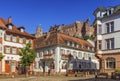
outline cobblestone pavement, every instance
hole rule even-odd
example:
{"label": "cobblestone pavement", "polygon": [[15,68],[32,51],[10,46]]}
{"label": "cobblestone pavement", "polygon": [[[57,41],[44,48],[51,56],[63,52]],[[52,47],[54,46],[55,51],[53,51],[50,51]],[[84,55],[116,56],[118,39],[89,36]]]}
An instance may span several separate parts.
{"label": "cobblestone pavement", "polygon": [[4,79],[0,78],[0,81],[120,81],[120,80],[104,79],[95,79],[92,77],[87,78],[83,77],[79,77],[67,76],[69,77],[63,76],[33,76],[29,77],[26,77],[28,78],[22,77],[17,78],[19,77],[15,78],[17,77],[14,78],[2,78]]}

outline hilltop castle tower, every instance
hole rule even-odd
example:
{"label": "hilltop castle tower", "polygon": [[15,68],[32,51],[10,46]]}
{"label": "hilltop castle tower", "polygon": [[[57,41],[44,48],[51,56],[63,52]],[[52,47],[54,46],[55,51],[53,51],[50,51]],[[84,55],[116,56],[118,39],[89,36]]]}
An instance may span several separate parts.
{"label": "hilltop castle tower", "polygon": [[35,37],[38,38],[42,36],[43,34],[42,27],[37,27]]}

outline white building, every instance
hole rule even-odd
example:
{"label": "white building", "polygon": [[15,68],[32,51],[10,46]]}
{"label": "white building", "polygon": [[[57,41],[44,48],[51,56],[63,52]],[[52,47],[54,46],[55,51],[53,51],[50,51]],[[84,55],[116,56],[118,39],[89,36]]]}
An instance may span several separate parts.
{"label": "white building", "polygon": [[100,68],[102,72],[106,72],[110,74],[110,73],[115,71],[115,69],[120,68],[120,58],[119,60],[120,54],[120,41],[119,43],[120,39],[120,5],[117,5],[119,6],[104,8],[105,7],[100,7],[95,10],[94,13],[96,20],[95,18],[94,24],[96,32],[96,36],[95,40],[96,56],[99,57],[100,61],[100,66],[101,66]]}
{"label": "white building", "polygon": [[[37,58],[35,60],[34,71],[38,71],[43,72],[45,70],[45,72],[48,72],[48,69],[51,69],[55,71],[53,72],[66,72],[67,69],[72,69],[70,68],[75,69],[73,68],[82,69],[99,69],[99,63],[97,58],[95,57],[94,48],[89,42],[81,39],[70,36],[65,35],[60,33],[52,32],[50,32],[45,35],[41,37],[36,39],[35,42],[35,47],[37,54]],[[72,55],[74,60],[75,59],[77,58],[77,59],[81,62],[77,63],[76,67],[70,66],[73,65],[68,63],[68,59],[70,55]],[[92,64],[95,64],[95,66],[92,66]],[[89,63],[89,66],[86,65]],[[73,60],[71,60],[71,64],[72,62]],[[82,61],[79,60],[80,58]],[[79,67],[80,65],[81,67],[81,68]],[[84,65],[83,63],[84,61]],[[45,69],[43,69],[44,67]]]}
{"label": "white building", "polygon": [[26,43],[31,42],[31,43],[33,47],[34,40],[33,42],[34,37],[26,32],[25,33],[25,29],[24,27],[20,27],[18,28],[17,26],[13,25],[12,20],[12,19],[10,16],[7,21],[2,18],[0,18],[0,54],[4,55],[4,57],[0,63],[0,74],[9,73],[15,72],[13,73],[18,73],[18,70],[15,68],[18,67],[20,60],[20,56],[18,54],[20,49],[24,47]]}

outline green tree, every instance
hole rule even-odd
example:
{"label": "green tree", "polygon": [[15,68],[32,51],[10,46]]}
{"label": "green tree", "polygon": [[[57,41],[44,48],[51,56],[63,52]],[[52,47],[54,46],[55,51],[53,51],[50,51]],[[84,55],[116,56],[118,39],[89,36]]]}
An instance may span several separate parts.
{"label": "green tree", "polygon": [[0,62],[4,57],[1,53],[0,56]]}
{"label": "green tree", "polygon": [[82,39],[87,40],[91,38],[88,36],[86,36]]}
{"label": "green tree", "polygon": [[21,58],[21,64],[23,68],[24,66],[26,74],[28,73],[28,70],[30,66],[34,61],[36,56],[35,50],[33,48],[32,50],[31,43],[27,43],[26,46],[19,51],[19,55],[21,56],[20,60]]}

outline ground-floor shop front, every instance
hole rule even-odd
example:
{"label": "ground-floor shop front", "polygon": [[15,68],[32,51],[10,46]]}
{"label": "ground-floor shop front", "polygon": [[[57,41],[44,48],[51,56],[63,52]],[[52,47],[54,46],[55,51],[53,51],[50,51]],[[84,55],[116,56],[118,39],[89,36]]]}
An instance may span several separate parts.
{"label": "ground-floor shop front", "polygon": [[108,54],[102,54],[100,60],[99,59],[100,63],[100,72],[104,72],[109,74],[110,76],[112,72],[115,72],[115,70],[120,69],[120,53],[110,53]]}

